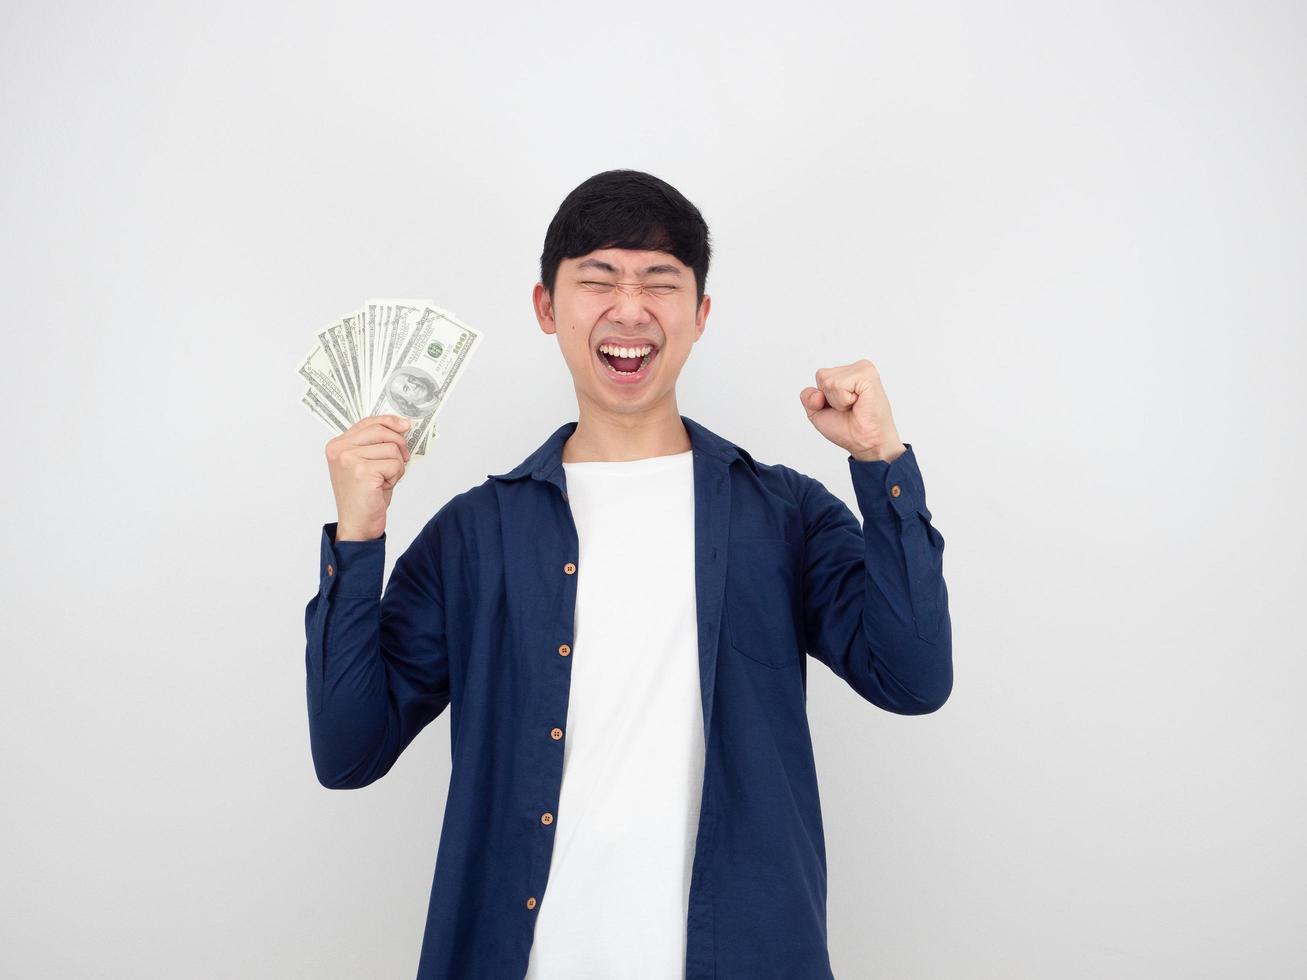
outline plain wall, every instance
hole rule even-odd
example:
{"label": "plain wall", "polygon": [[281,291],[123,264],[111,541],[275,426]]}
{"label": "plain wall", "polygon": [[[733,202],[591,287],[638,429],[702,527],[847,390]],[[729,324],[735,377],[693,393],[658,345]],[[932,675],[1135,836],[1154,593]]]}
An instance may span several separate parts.
{"label": "plain wall", "polygon": [[321,326],[375,296],[428,296],[484,332],[485,342],[440,421],[441,438],[395,490],[387,565],[448,498],[515,464],[577,410],[569,373],[529,305],[545,228],[565,193],[596,171],[629,166],[667,178],[702,209],[714,236],[709,323],[678,384],[678,409],[768,461],[810,473],[856,509],[844,453],[812,430],[797,397],[817,369],[869,357],[880,369],[902,437],[914,445],[945,551],[957,682],[940,713],[900,718],[873,707],[813,660],[808,700],[828,840],[830,948],[836,976],[844,978],[1199,978],[1307,976],[1304,714],[1304,261],[1307,257],[1307,15],[1292,3],[546,5],[9,3],[0,12],[0,274],[3,278],[4,501],[0,975],[27,978],[405,978],[415,974],[449,774],[448,714],[426,729],[383,780],[361,792],[329,792],[313,777],[305,708],[303,607],[316,589],[319,527],[336,516],[322,448],[331,434],[301,406],[296,366]]}

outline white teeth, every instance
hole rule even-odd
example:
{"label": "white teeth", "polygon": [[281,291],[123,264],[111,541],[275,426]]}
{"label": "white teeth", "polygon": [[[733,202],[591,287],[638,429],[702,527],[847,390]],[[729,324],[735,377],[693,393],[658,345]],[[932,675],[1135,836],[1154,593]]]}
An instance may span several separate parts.
{"label": "white teeth", "polygon": [[625,347],[620,347],[608,344],[601,344],[598,348],[600,352],[620,357],[642,357],[652,352],[653,348],[651,345],[631,348]]}

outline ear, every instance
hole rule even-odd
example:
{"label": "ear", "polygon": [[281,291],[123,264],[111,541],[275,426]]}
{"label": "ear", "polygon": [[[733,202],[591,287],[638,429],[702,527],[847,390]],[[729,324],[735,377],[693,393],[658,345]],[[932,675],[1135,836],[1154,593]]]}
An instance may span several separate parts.
{"label": "ear", "polygon": [[711,298],[709,294],[705,293],[696,316],[696,329],[695,342],[701,337],[706,327],[706,321],[711,305]]}
{"label": "ear", "polygon": [[552,299],[542,282],[537,282],[533,290],[533,308],[542,331],[546,334],[555,334],[557,330],[557,324],[555,319]]}

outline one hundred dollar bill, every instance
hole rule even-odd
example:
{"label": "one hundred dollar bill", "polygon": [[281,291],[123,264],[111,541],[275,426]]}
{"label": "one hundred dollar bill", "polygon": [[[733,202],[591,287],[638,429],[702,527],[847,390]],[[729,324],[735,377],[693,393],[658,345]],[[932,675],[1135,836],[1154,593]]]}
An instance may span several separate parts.
{"label": "one hundred dollar bill", "polygon": [[334,432],[341,433],[366,416],[396,413],[413,421],[406,433],[406,443],[413,458],[424,456],[439,434],[436,421],[478,347],[483,334],[428,299],[373,299],[317,331],[315,344],[297,366],[297,372],[308,386],[300,402]]}

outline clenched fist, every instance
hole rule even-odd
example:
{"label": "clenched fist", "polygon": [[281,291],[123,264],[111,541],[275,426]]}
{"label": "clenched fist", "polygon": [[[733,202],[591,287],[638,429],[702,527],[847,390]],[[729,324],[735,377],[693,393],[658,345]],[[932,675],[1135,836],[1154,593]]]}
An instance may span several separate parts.
{"label": "clenched fist", "polygon": [[410,454],[403,434],[411,424],[411,420],[395,415],[378,415],[364,418],[326,444],[326,456],[338,513],[336,541],[372,540],[380,537],[385,529],[387,511],[394,487],[403,476]]}
{"label": "clenched fist", "polygon": [[891,462],[907,451],[900,439],[878,371],[871,361],[864,359],[847,365],[820,369],[815,372],[816,387],[805,387],[800,393],[800,399],[811,422],[822,435],[860,461],[884,460]]}

